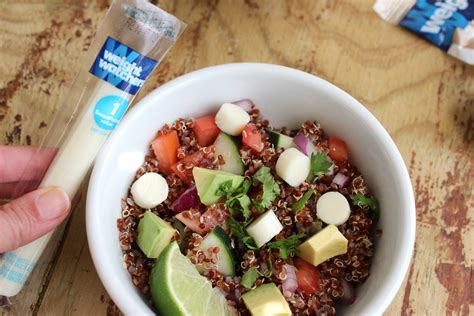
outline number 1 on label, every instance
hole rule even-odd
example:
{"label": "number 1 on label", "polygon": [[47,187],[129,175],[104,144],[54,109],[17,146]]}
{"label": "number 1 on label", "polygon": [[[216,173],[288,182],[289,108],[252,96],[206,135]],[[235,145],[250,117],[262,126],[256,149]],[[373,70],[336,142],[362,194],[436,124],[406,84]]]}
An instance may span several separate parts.
{"label": "number 1 on label", "polygon": [[111,115],[115,115],[117,111],[121,104],[118,102],[117,102],[113,104],[113,110],[111,111]]}

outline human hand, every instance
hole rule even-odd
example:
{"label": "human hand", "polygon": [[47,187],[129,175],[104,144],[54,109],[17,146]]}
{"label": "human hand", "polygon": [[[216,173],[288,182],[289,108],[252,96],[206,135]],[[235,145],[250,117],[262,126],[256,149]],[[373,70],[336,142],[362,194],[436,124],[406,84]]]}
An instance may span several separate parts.
{"label": "human hand", "polygon": [[[32,241],[52,230],[66,218],[70,208],[70,200],[66,193],[57,188],[43,188],[28,193],[0,206],[0,254],[15,249]],[[11,199],[19,182],[29,191],[33,190],[39,182],[42,175],[53,159],[55,152],[50,150],[41,150],[31,147],[22,147],[0,146],[0,199]]]}

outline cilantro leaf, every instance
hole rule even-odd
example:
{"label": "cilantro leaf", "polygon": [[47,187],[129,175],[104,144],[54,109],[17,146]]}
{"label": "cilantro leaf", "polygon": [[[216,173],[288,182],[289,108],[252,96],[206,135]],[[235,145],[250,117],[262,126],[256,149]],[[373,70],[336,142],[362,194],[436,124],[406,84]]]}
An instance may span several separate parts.
{"label": "cilantro leaf", "polygon": [[275,199],[280,193],[280,188],[278,184],[275,180],[271,173],[270,167],[263,166],[254,174],[253,179],[254,182],[259,182],[263,184],[263,192],[261,197],[252,201],[255,206],[259,212],[263,212],[266,209],[270,207]]}
{"label": "cilantro leaf", "polygon": [[326,173],[332,165],[332,164],[328,159],[327,155],[326,154],[322,152],[317,152],[319,153],[312,153],[310,161],[311,161],[311,173],[309,179],[311,181],[316,177],[318,177]]}
{"label": "cilantro leaf", "polygon": [[262,183],[264,183],[268,181],[273,180],[273,176],[271,175],[271,171],[269,167],[263,166],[253,175],[253,180]]}
{"label": "cilantro leaf", "polygon": [[366,207],[370,209],[372,211],[371,216],[373,220],[377,222],[379,220],[380,216],[380,208],[378,200],[374,197],[367,197],[360,193],[357,194],[351,197],[351,198],[354,204],[361,207]]}
{"label": "cilantro leaf", "polygon": [[230,204],[231,213],[236,210],[240,210],[243,216],[245,221],[247,222],[252,214],[250,209],[249,206],[251,205],[251,201],[247,194],[242,194],[238,196],[231,199]]}
{"label": "cilantro leaf", "polygon": [[236,216],[241,212],[246,222],[250,219],[252,213],[249,208],[251,204],[251,201],[247,194],[251,184],[249,180],[245,180],[237,189],[233,189],[232,184],[232,179],[221,184],[219,188],[216,192],[217,195],[225,197],[225,204],[227,205],[232,216]]}
{"label": "cilantro leaf", "polygon": [[268,243],[267,245],[269,249],[279,249],[279,254],[280,258],[285,259],[287,259],[289,255],[294,253],[301,242],[300,243],[300,239],[304,238],[305,234],[302,232],[295,235],[293,235],[285,239],[272,242]]}
{"label": "cilantro leaf", "polygon": [[241,279],[240,284],[246,288],[251,289],[254,284],[259,277],[263,277],[270,278],[272,274],[272,263],[270,259],[268,262],[269,266],[269,267],[265,273],[261,272],[258,268],[254,267],[249,268],[244,274]]}
{"label": "cilantro leaf", "polygon": [[250,269],[246,271],[242,277],[240,284],[246,288],[250,290],[256,281],[261,275],[260,271],[256,268],[255,267],[251,267]]}
{"label": "cilantro leaf", "polygon": [[252,250],[258,249],[253,238],[249,235],[243,226],[237,221],[234,218],[230,217],[226,222],[229,228],[234,236],[241,240],[248,249],[254,249]]}
{"label": "cilantro leaf", "polygon": [[233,180],[228,180],[220,185],[216,192],[216,195],[221,196],[227,197],[231,196],[234,191],[232,187]]}
{"label": "cilantro leaf", "polygon": [[293,204],[292,209],[297,212],[302,210],[315,191],[313,190],[315,189],[310,189],[306,192],[305,192],[303,196],[297,201]]}

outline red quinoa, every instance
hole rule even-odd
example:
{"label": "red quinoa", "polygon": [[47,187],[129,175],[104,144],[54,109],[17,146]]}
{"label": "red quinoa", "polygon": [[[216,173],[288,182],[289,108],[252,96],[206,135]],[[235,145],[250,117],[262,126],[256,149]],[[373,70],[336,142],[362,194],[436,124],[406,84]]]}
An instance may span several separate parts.
{"label": "red quinoa", "polygon": [[[285,296],[293,313],[297,315],[333,315],[336,311],[336,304],[344,295],[342,281],[355,288],[369,277],[370,266],[374,252],[374,224],[369,210],[353,204],[349,197],[358,193],[369,193],[363,177],[349,162],[335,163],[332,172],[321,177],[313,183],[305,182],[296,188],[290,187],[275,175],[275,165],[278,157],[283,150],[272,145],[265,135],[263,151],[256,153],[246,146],[242,147],[240,151],[245,167],[245,176],[249,178],[263,165],[271,168],[276,180],[280,187],[281,193],[273,202],[272,207],[284,228],[274,239],[284,239],[298,232],[304,232],[309,236],[322,229],[325,224],[318,219],[315,209],[317,199],[324,193],[330,191],[338,191],[350,201],[352,210],[349,219],[337,228],[349,240],[347,253],[330,259],[319,265],[320,277],[320,290],[314,294],[308,295],[298,290],[293,294],[287,292]],[[197,249],[204,237],[196,233],[186,232],[184,237],[177,233],[173,239],[179,240],[186,237],[188,246],[185,252],[192,262],[204,266],[203,273],[213,285],[219,288],[226,294],[230,304],[236,307],[242,315],[250,315],[241,299],[241,295],[249,290],[240,285],[240,276],[251,267],[257,268],[263,273],[267,272],[271,263],[272,273],[268,278],[260,277],[253,287],[272,280],[281,289],[282,282],[287,276],[285,264],[293,264],[293,258],[281,259],[278,255],[278,250],[269,251],[264,247],[258,250],[248,250],[237,240],[233,241],[239,258],[236,277],[227,277],[216,271],[218,247],[213,247],[205,251]],[[130,274],[134,285],[151,301],[148,282],[154,260],[146,258],[136,243],[137,225],[145,210],[135,205],[130,192],[122,202],[122,217],[116,221],[120,233],[119,242],[123,252],[124,265]],[[225,162],[222,156],[215,156],[212,150],[204,149],[199,146],[193,131],[194,119],[179,119],[172,124],[163,126],[157,136],[171,129],[177,130],[180,143],[177,155],[180,160],[202,149],[208,158],[199,166],[211,169],[218,169]],[[279,128],[274,130],[286,135],[293,136],[301,132],[310,139],[319,151],[328,153],[328,144],[327,137],[318,122],[307,121],[298,129]],[[172,223],[176,221],[174,214],[169,208],[173,201],[190,186],[173,174],[166,177],[169,187],[169,194],[166,202],[151,210],[155,214]],[[217,220],[213,225],[224,223],[229,214],[224,203],[207,207],[202,204],[199,208],[183,212],[184,217],[200,216],[200,221],[204,226],[211,220]],[[160,172],[159,164],[151,150],[141,167],[137,170],[135,179],[147,172]],[[273,129],[268,120],[262,119],[258,109],[254,108],[250,113],[252,122],[259,128]],[[300,212],[293,211],[292,206],[309,188],[316,191]],[[350,185],[341,189],[331,181],[339,171],[350,178]],[[212,218],[205,218],[202,214],[207,211]],[[195,165],[187,165],[182,168],[191,169]],[[253,192],[258,195],[262,192]]]}

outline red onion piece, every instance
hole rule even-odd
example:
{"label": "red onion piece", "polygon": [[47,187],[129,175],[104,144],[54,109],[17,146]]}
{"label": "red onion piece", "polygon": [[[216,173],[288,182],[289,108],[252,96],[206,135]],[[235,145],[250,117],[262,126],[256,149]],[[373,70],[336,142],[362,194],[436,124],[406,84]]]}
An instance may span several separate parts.
{"label": "red onion piece", "polygon": [[332,183],[336,184],[341,188],[342,188],[346,187],[349,182],[350,178],[349,177],[345,175],[340,172],[338,173],[337,173],[332,182]]}
{"label": "red onion piece", "polygon": [[253,101],[249,99],[244,99],[240,100],[232,102],[230,103],[237,105],[247,112],[250,112],[255,105]]}
{"label": "red onion piece", "polygon": [[304,134],[300,133],[294,137],[293,141],[299,150],[307,156],[310,157],[312,153],[316,151],[315,147],[311,140],[308,139]]}
{"label": "red onion piece", "polygon": [[229,293],[228,295],[227,293],[226,299],[232,301],[235,305],[239,304],[239,300],[235,294],[233,293]]}
{"label": "red onion piece", "polygon": [[[296,269],[293,265],[285,264],[286,272],[287,276],[285,280],[283,280],[282,285],[282,290],[284,295],[286,296],[290,296],[295,292],[298,287],[298,285],[296,275]],[[290,295],[286,294],[289,293]]]}
{"label": "red onion piece", "polygon": [[175,213],[179,213],[185,210],[187,210],[195,207],[199,205],[200,201],[196,188],[197,187],[193,186],[189,188],[184,192],[172,203],[171,208]]}
{"label": "red onion piece", "polygon": [[349,305],[353,304],[356,298],[356,294],[354,289],[352,285],[350,283],[343,279],[340,279],[341,284],[343,289],[343,294],[342,299],[345,303]]}

